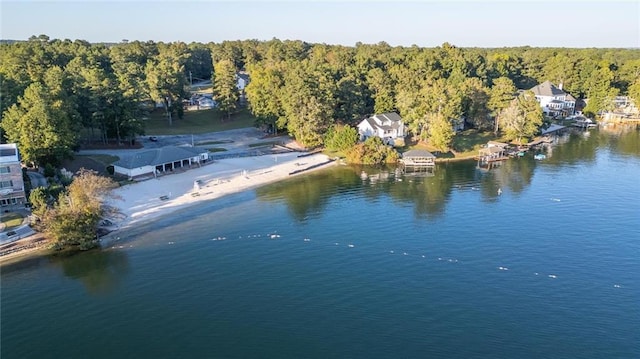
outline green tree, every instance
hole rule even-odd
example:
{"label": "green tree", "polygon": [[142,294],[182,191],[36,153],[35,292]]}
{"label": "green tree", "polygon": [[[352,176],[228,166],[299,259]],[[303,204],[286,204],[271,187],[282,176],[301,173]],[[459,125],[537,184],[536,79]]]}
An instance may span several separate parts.
{"label": "green tree", "polygon": [[145,70],[146,77],[149,94],[152,100],[163,104],[169,124],[173,125],[173,113],[177,112],[180,117],[182,106],[182,100],[185,95],[185,86],[186,82],[184,64],[188,55],[186,47],[183,43],[175,43],[158,47],[159,53],[154,58],[150,58],[146,65]]}
{"label": "green tree", "polygon": [[451,123],[442,113],[429,113],[427,121],[429,123],[428,132],[428,140],[431,145],[444,152],[448,151],[451,145],[455,133],[452,128]]}
{"label": "green tree", "polygon": [[499,113],[504,109],[508,107],[510,103],[516,96],[516,89],[512,80],[505,77],[495,79],[489,93],[489,99],[487,105],[488,108],[496,119],[495,124],[495,132],[497,133],[499,129],[499,122],[497,118]]}
{"label": "green tree", "polygon": [[18,143],[23,162],[35,164],[55,163],[68,155],[76,142],[77,131],[73,124],[69,109],[63,100],[53,97],[54,91],[39,83],[33,83],[25,90],[24,95],[18,98],[18,103],[9,108],[4,114],[0,125],[5,132],[8,141]]}
{"label": "green tree", "polygon": [[351,148],[347,153],[346,158],[347,162],[355,164],[374,165],[390,164],[397,163],[399,156],[397,152],[392,147],[385,145],[379,137],[369,137],[364,143],[360,143]]}
{"label": "green tree", "polygon": [[93,171],[81,170],[67,189],[60,194],[54,206],[46,211],[41,219],[45,234],[51,241],[52,247],[56,249],[69,248],[88,249],[97,246],[97,226],[103,214],[103,202],[110,194],[110,190],[116,186],[112,180],[98,175]]}
{"label": "green tree", "polygon": [[511,102],[510,106],[502,110],[498,117],[502,130],[507,138],[511,140],[516,140],[521,143],[525,139],[532,138],[539,130],[543,123],[543,115],[542,110],[537,101],[533,92],[527,91],[519,96]]}
{"label": "green tree", "polygon": [[393,83],[390,77],[380,68],[373,68],[367,75],[367,81],[375,102],[374,109],[375,113],[381,113],[390,112],[395,109],[394,102]]}
{"label": "green tree", "polygon": [[584,113],[593,116],[597,115],[602,111],[607,111],[612,109],[614,105],[613,101],[618,93],[618,89],[611,87],[611,83],[614,77],[614,75],[610,68],[608,63],[602,62],[587,83],[587,105],[584,109]]}
{"label": "green tree", "polygon": [[628,91],[631,98],[636,106],[636,107],[640,108],[640,78],[638,78],[630,86]]}
{"label": "green tree", "polygon": [[285,77],[282,101],[284,117],[279,118],[278,124],[282,129],[285,125],[289,132],[304,146],[312,148],[322,145],[323,135],[333,122],[333,112],[335,108],[335,88],[332,84],[330,71],[324,67],[316,68],[310,65],[307,60],[300,63],[289,63],[290,70]]}
{"label": "green tree", "polygon": [[230,118],[232,112],[237,108],[237,104],[239,97],[238,89],[236,83],[236,69],[233,63],[229,60],[220,60],[214,66],[214,73],[213,88],[214,98],[217,102],[218,110],[226,114],[228,120]]}
{"label": "green tree", "polygon": [[467,78],[462,84],[460,90],[462,93],[462,111],[466,120],[466,122],[479,129],[484,129],[491,128],[490,115],[488,107],[489,95],[489,89],[485,87],[480,79],[476,78]]}
{"label": "green tree", "polygon": [[328,150],[335,151],[345,151],[351,148],[355,145],[358,140],[358,131],[354,127],[347,125],[334,125],[330,127],[325,135],[324,142],[325,146]]}
{"label": "green tree", "polygon": [[251,75],[251,81],[245,89],[245,91],[249,104],[249,108],[253,115],[257,117],[259,124],[266,124],[272,126],[275,132],[277,132],[277,120],[284,116],[284,110],[281,103],[280,97],[284,84],[282,72],[274,66],[266,64],[262,66],[252,65],[248,68]]}

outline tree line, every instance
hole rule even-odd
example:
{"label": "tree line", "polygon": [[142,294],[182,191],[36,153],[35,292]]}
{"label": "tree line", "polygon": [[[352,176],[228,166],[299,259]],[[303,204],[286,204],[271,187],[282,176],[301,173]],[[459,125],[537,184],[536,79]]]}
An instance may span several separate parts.
{"label": "tree line", "polygon": [[235,88],[235,73],[244,69],[251,77],[246,93],[250,111],[259,123],[278,131],[287,131],[307,147],[322,146],[333,125],[354,125],[367,114],[397,111],[417,138],[429,141],[439,148],[446,148],[454,135],[451,125],[461,121],[477,129],[499,131],[514,139],[531,136],[530,124],[539,125],[541,114],[535,113],[531,94],[518,95],[517,89],[528,89],[546,80],[560,85],[575,97],[589,99],[585,112],[591,114],[611,108],[614,95],[627,95],[640,101],[640,51],[635,49],[499,48],[462,48],[446,43],[434,48],[393,47],[385,43],[342,46],[273,39],[268,41],[249,40],[214,43],[153,42],[125,41],[115,44],[91,44],[82,40],[60,40],[41,35],[26,41],[0,44],[0,82],[3,140],[18,143],[25,161],[36,164],[53,163],[69,154],[83,137],[128,141],[144,133],[144,113],[157,104],[161,104],[168,122],[179,121],[183,115],[182,100],[188,96],[187,85],[193,80],[212,78],[214,94],[219,110],[230,118],[238,106],[238,92]]}

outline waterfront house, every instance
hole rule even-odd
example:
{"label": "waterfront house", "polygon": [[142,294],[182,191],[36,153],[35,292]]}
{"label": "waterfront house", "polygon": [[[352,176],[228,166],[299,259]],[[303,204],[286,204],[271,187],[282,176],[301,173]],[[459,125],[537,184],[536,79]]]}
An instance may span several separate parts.
{"label": "waterfront house", "polygon": [[7,144],[0,144],[0,206],[5,206],[9,205],[22,204],[26,202],[24,183],[21,162],[17,144],[13,143]]}
{"label": "waterfront house", "polygon": [[160,148],[144,150],[122,158],[113,164],[115,173],[130,178],[130,179],[153,175],[154,176],[181,168],[188,168],[194,165],[199,165],[209,160],[209,153],[207,149],[188,146],[166,146]]}
{"label": "waterfront house", "polygon": [[370,137],[378,137],[382,139],[385,144],[392,145],[396,145],[404,143],[404,138],[406,134],[405,126],[400,116],[394,112],[386,113],[376,114],[361,121],[358,125],[358,130],[361,140],[365,140]]}
{"label": "waterfront house", "polygon": [[549,81],[546,81],[536,86],[531,89],[540,105],[544,114],[548,116],[569,116],[575,114],[576,100],[574,97],[562,90],[562,83],[557,87]]}

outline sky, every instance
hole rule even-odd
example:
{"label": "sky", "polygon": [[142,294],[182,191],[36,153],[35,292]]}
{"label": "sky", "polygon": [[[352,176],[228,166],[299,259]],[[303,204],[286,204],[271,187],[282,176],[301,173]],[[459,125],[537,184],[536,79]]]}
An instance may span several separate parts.
{"label": "sky", "polygon": [[640,48],[640,0],[628,1],[472,1],[438,1],[424,0],[404,2],[392,1],[310,1],[300,0],[278,1],[199,1],[117,0],[108,2],[92,0],[76,1],[0,1],[0,39],[26,40],[32,35],[46,34],[53,39],[79,39],[91,42],[119,42],[123,40],[200,42],[204,43],[251,39],[268,40],[273,38],[352,46],[359,42],[372,44],[384,41],[393,46],[406,46],[435,47],[447,42],[459,47],[508,47],[512,46],[596,48],[611,47]]}

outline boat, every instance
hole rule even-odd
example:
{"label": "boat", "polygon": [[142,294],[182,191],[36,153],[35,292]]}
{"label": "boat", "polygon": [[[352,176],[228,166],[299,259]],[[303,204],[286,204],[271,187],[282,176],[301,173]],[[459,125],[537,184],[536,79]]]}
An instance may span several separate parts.
{"label": "boat", "polygon": [[542,160],[546,159],[546,155],[542,154],[536,154],[534,157],[535,160]]}

